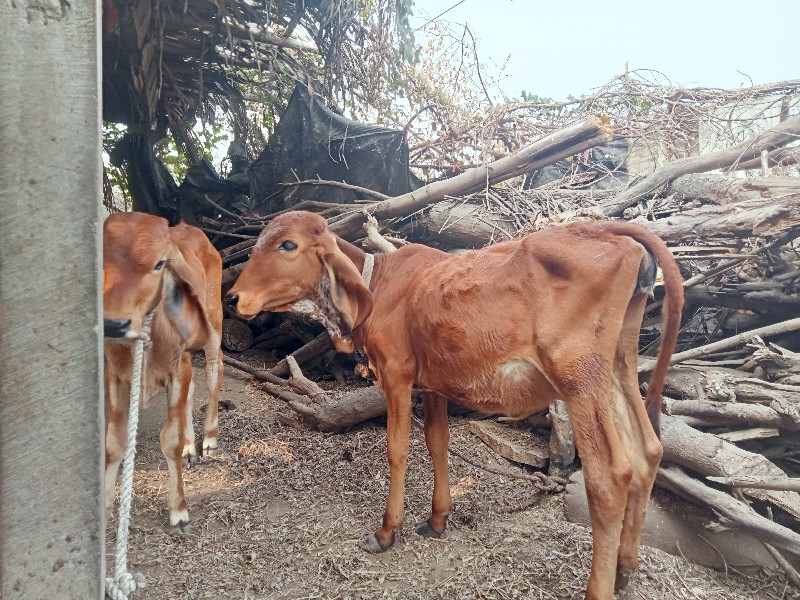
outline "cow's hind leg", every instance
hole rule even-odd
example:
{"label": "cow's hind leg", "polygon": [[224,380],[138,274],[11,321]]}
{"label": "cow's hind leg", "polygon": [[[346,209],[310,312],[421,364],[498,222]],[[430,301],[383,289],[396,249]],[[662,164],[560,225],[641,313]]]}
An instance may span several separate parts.
{"label": "cow's hind leg", "polygon": [[185,419],[185,440],[182,453],[182,457],[185,461],[184,466],[188,468],[192,468],[196,466],[198,461],[197,455],[195,435],[193,423],[193,409],[194,387],[193,379],[190,379],[188,389],[186,400],[186,407],[184,415]]}
{"label": "cow's hind leg", "polygon": [[616,430],[611,402],[611,359],[597,353],[587,353],[570,360],[560,361],[561,367],[557,369],[558,386],[567,406],[583,468],[592,528],[593,548],[592,565],[585,597],[592,600],[610,600],[613,596],[617,559],[617,555],[631,476],[631,467]]}
{"label": "cow's hind leg", "polygon": [[638,566],[638,554],[641,535],[651,492],[663,450],[650,422],[639,390],[637,368],[639,330],[646,301],[645,294],[638,294],[631,300],[624,320],[615,360],[613,399],[619,434],[632,468],[632,474],[620,542],[615,587],[618,591],[626,586],[632,573]]}
{"label": "cow's hind leg", "polygon": [[218,411],[223,369],[222,354],[220,350],[220,337],[218,333],[212,331],[210,344],[204,349],[205,359],[205,368],[209,397],[205,422],[202,452],[204,456],[219,455],[222,451],[218,441],[219,434],[218,417]]}
{"label": "cow's hind leg", "polygon": [[181,354],[178,374],[173,376],[167,386],[168,405],[166,419],[160,434],[160,445],[167,462],[169,476],[168,505],[170,526],[175,527],[182,531],[186,530],[189,520],[186,500],[184,490],[182,453],[186,442],[186,427],[188,400],[192,376],[191,360],[188,351]]}
{"label": "cow's hind leg", "polygon": [[446,398],[431,392],[427,392],[423,394],[425,416],[424,427],[426,444],[433,463],[434,475],[434,485],[432,503],[432,513],[428,520],[417,525],[416,532],[426,537],[440,537],[444,532],[452,505],[449,483],[448,462],[449,431]]}

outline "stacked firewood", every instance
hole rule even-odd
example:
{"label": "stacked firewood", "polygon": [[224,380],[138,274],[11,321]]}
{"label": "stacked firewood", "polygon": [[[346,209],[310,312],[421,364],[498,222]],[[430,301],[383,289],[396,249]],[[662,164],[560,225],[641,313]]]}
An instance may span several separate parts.
{"label": "stacked firewood", "polygon": [[[712,508],[722,521],[762,539],[797,583],[791,563],[800,561],[800,355],[800,237],[800,177],[770,175],[770,156],[800,135],[800,117],[792,117],[775,128],[726,150],[670,162],[624,190],[595,189],[586,174],[572,175],[533,190],[503,183],[611,139],[607,122],[596,118],[557,132],[511,156],[402,196],[353,206],[302,203],[294,207],[318,211],[328,217],[331,231],[378,251],[390,251],[405,240],[429,244],[450,251],[483,246],[545,227],[578,219],[624,218],[644,224],[668,242],[684,273],[686,300],[681,336],[666,383],[661,436],[666,455],[657,485]],[[305,425],[336,432],[385,413],[385,399],[373,386],[337,396],[323,391],[306,379],[300,369],[322,355],[339,370],[333,374],[342,382],[346,368],[333,360],[334,352],[328,336],[308,323],[282,322],[254,337],[267,342],[305,328],[303,344],[269,371],[256,371],[230,357],[225,360],[265,381],[270,392],[285,400]],[[248,238],[272,216],[216,221],[219,236],[235,231],[245,239],[223,250],[227,282],[232,282],[255,239]],[[574,459],[569,432],[564,430],[563,407],[553,405],[550,415],[535,419],[537,427],[554,425],[549,462],[553,474],[564,474]],[[644,383],[659,343],[660,302],[658,290],[646,313],[641,336],[640,374]],[[741,168],[763,169],[746,177],[732,177]]]}

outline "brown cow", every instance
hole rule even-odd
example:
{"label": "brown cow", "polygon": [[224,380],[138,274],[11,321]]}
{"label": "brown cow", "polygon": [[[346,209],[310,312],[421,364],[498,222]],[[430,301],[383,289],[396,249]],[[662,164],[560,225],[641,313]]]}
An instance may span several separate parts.
{"label": "brown cow", "polygon": [[190,350],[204,350],[209,400],[204,430],[203,453],[209,455],[218,453],[218,405],[223,366],[220,348],[222,320],[221,289],[222,262],[219,254],[199,229],[183,224],[170,228],[164,218],[141,213],[114,213],[105,220],[103,234],[103,291],[106,370],[105,383],[107,403],[106,454],[106,506],[111,509],[118,469],[127,441],[127,425],[133,361],[133,341],[139,337],[146,315],[154,310],[150,336],[153,346],[144,358],[141,403],[145,408],[157,391],[165,387],[168,397],[167,416],[160,434],[160,445],[168,464],[169,478],[168,502],[170,525],[183,529],[189,522],[182,475],[184,455],[190,467],[197,461],[192,416],[193,381]]}
{"label": "brown cow", "polygon": [[[474,410],[520,417],[544,410],[557,397],[566,401],[584,469],[593,530],[593,557],[586,598],[610,599],[638,565],[638,550],[645,513],[662,450],[657,431],[663,380],[677,337],[683,300],[680,272],[665,243],[645,228],[622,222],[584,223],[555,227],[458,256],[415,244],[375,258],[370,282],[365,283],[370,267],[363,251],[332,234],[323,218],[307,211],[279,215],[263,230],[249,260],[226,300],[246,318],[263,311],[298,311],[313,315],[325,325],[340,351],[362,346],[388,400],[388,459],[391,473],[389,495],[382,526],[360,543],[367,551],[382,552],[392,545],[403,518],[404,488],[409,441],[412,386],[424,389],[425,439],[434,464],[432,515],[416,528],[420,535],[438,537],[444,532],[451,505],[447,452],[449,439],[446,398]],[[666,290],[665,321],[658,359],[643,404],[637,376],[638,337],[647,298],[653,286],[656,272],[652,254],[661,264]]]}

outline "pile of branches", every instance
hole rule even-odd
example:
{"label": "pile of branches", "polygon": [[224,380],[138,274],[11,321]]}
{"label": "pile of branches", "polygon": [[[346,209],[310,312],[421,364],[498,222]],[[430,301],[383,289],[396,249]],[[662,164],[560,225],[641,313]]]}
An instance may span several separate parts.
{"label": "pile of branches", "polygon": [[[686,303],[680,340],[666,384],[662,437],[666,461],[657,484],[710,507],[729,525],[750,532],[768,544],[792,578],[797,575],[785,557],[800,559],[800,401],[800,317],[800,178],[771,175],[769,157],[800,137],[800,115],[769,130],[717,152],[672,161],[622,190],[594,190],[590,185],[593,175],[571,174],[539,188],[523,189],[520,176],[567,157],[577,158],[589,148],[608,142],[611,136],[607,120],[592,118],[553,133],[515,154],[401,196],[366,203],[358,207],[306,202],[293,207],[317,211],[328,218],[330,229],[345,238],[380,251],[393,251],[395,242],[420,241],[449,250],[477,247],[544,227],[580,219],[629,218],[648,227],[668,242],[685,276]],[[305,425],[336,432],[384,413],[386,399],[372,386],[339,396],[321,391],[304,377],[299,366],[332,353],[330,339],[321,332],[269,372],[249,370],[269,384],[269,391],[285,400]],[[258,230],[273,217],[230,217],[215,224],[219,237],[236,233],[246,239],[223,250],[227,281],[233,282]],[[661,300],[656,296],[648,307],[641,339],[640,371],[645,382],[658,344]],[[569,436],[553,428],[559,442],[552,444],[551,467],[569,469]],[[762,168],[760,176],[736,178],[708,171]],[[285,322],[261,336],[266,340],[286,331]],[[539,416],[536,426],[558,421]],[[228,364],[246,368],[229,357]]]}

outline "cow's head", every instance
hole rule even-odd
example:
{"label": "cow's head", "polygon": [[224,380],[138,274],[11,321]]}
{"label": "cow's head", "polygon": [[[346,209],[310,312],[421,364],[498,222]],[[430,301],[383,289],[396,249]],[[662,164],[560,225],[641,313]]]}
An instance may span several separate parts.
{"label": "cow's head", "polygon": [[245,318],[252,318],[262,311],[286,312],[291,311],[308,315],[323,324],[330,334],[337,348],[344,352],[353,352],[354,344],[350,333],[368,317],[372,307],[372,296],[353,263],[338,247],[335,236],[328,230],[326,220],[317,214],[303,211],[295,211],[280,215],[271,221],[261,233],[250,257],[238,279],[227,295],[227,304]]}
{"label": "cow's head", "polygon": [[204,292],[200,273],[193,272],[172,235],[166,219],[142,213],[114,213],[105,220],[103,230],[103,283],[104,333],[107,338],[134,339],[139,337],[146,315],[157,307],[163,301],[162,308],[175,330],[188,347],[197,347],[209,336],[209,327],[204,306]]}

